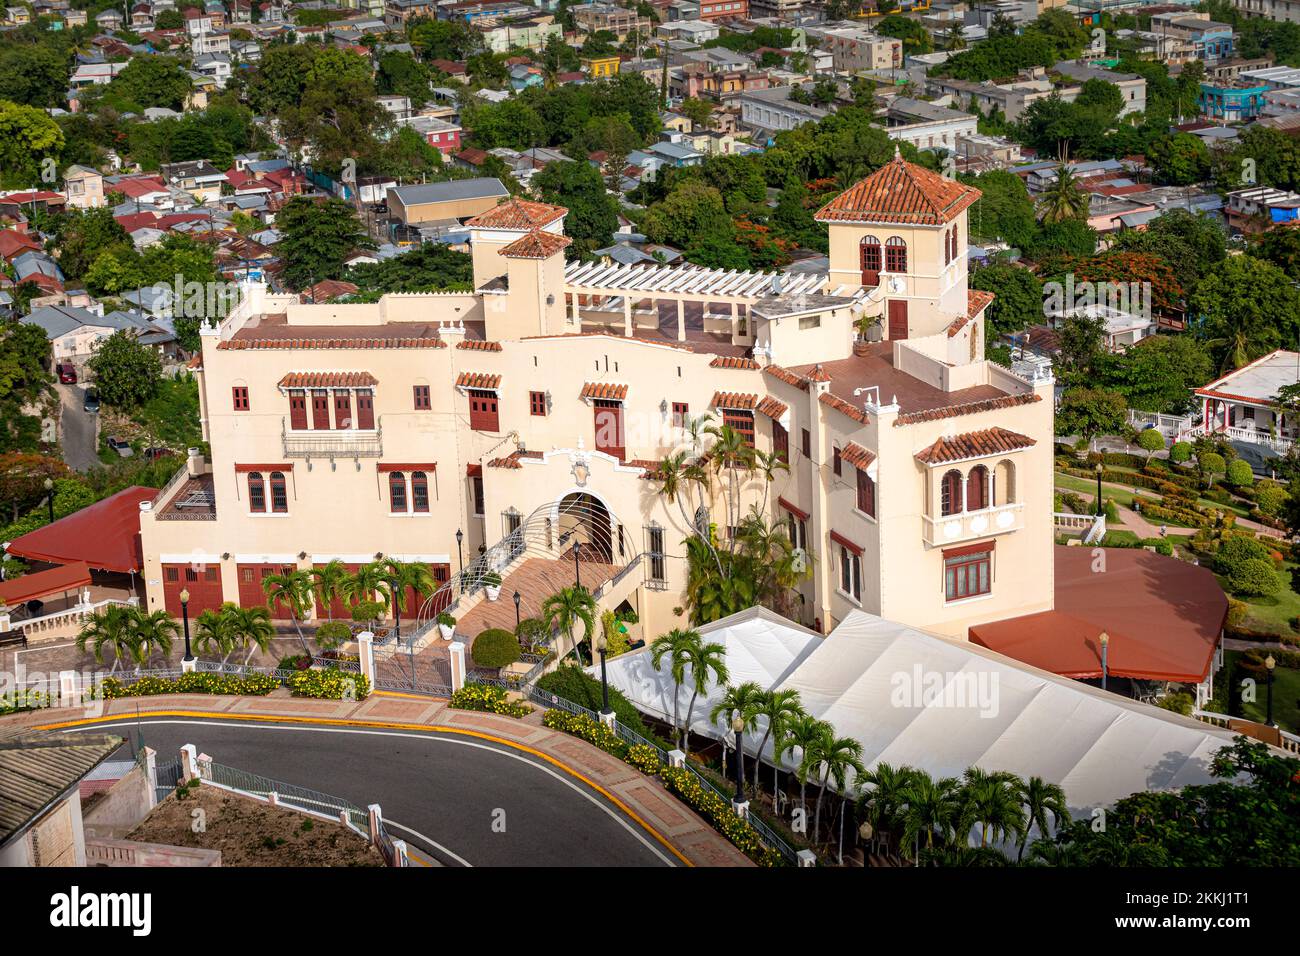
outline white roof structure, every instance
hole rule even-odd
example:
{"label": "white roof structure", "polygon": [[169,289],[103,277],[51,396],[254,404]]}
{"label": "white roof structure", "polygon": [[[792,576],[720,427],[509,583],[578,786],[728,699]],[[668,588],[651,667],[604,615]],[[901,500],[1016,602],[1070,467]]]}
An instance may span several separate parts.
{"label": "white roof structure", "polygon": [[1300,351],[1277,350],[1196,390],[1196,394],[1211,397],[1229,397],[1233,400],[1264,406],[1271,406],[1283,386],[1300,383]]}
{"label": "white roof structure", "polygon": [[567,291],[583,293],[634,294],[705,298],[752,300],[771,295],[820,292],[826,281],[826,275],[818,273],[796,275],[676,266],[630,265],[573,262],[566,266],[565,282]]}
{"label": "white roof structure", "polygon": [[[862,743],[868,768],[880,762],[922,768],[935,777],[958,776],[970,766],[1040,777],[1063,786],[1072,813],[1079,817],[1137,791],[1170,789],[1209,782],[1212,754],[1233,741],[1231,732],[1034,668],[971,643],[953,641],[855,610],[825,639],[767,612],[751,610],[700,629],[709,640],[725,644],[732,685],[751,679],[766,687],[798,690],[806,711]],[[648,650],[615,658],[608,663],[609,681],[642,711],[662,719],[671,719],[674,684],[667,672],[653,669]],[[691,730],[720,739],[723,729],[708,724],[707,716],[724,688],[710,687],[697,703]],[[689,699],[689,674],[680,705],[683,714]],[[752,748],[762,736],[762,727],[748,739]]]}

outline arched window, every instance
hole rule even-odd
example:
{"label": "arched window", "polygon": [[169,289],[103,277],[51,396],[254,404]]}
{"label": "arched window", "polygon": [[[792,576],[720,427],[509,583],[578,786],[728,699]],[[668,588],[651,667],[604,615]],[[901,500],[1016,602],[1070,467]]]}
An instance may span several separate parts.
{"label": "arched window", "polygon": [[404,473],[397,471],[392,471],[389,477],[390,511],[396,513],[403,513],[407,511],[406,481]]}
{"label": "arched window", "polygon": [[897,235],[888,239],[885,245],[885,271],[891,273],[905,273],[907,269],[907,247],[905,241]]}
{"label": "arched window", "polygon": [[956,514],[962,511],[962,474],[956,470],[951,470],[944,475],[941,481],[941,514],[945,516]]}
{"label": "arched window", "polygon": [[988,493],[989,471],[985,465],[978,465],[970,470],[967,481],[967,509],[973,511],[980,510],[988,506]]}
{"label": "arched window", "polygon": [[1013,504],[1016,500],[1015,473],[1015,464],[1009,460],[1004,460],[997,465],[994,475],[994,485],[995,493],[993,497],[995,504]]}
{"label": "arched window", "polygon": [[952,251],[951,230],[946,230],[943,235],[944,255],[945,266],[949,265],[952,260]]}
{"label": "arched window", "polygon": [[247,477],[248,482],[249,508],[251,513],[265,513],[266,507],[265,486],[263,477],[260,472],[250,472]]}
{"label": "arched window", "polygon": [[956,260],[958,256],[958,226],[954,225],[951,232],[951,254],[953,259]]}
{"label": "arched window", "polygon": [[878,239],[872,236],[867,236],[860,242],[860,259],[862,271],[873,272],[880,272],[882,263],[881,252],[881,245]]}
{"label": "arched window", "polygon": [[282,472],[277,471],[270,474],[271,506],[272,513],[287,513],[288,509],[287,502],[287,491],[285,477]]}
{"label": "arched window", "polygon": [[428,483],[426,473],[422,471],[412,472],[411,482],[412,500],[412,508],[413,512],[425,513],[429,511]]}

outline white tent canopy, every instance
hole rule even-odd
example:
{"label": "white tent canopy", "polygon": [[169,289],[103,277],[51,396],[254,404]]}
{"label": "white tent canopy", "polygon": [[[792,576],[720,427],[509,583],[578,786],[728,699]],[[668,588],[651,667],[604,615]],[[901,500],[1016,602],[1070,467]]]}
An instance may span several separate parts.
{"label": "white tent canopy", "polygon": [[[958,776],[969,766],[1039,777],[1063,786],[1072,814],[1081,816],[1137,791],[1170,789],[1211,781],[1210,762],[1214,752],[1233,741],[1231,732],[1031,667],[971,643],[949,640],[861,612],[853,612],[825,639],[770,613],[756,608],[699,629],[708,640],[724,644],[732,685],[751,679],[767,689],[797,689],[806,711],[862,743],[868,768],[880,762],[922,768],[935,777]],[[652,668],[649,649],[610,660],[609,679],[641,711],[670,722],[674,688],[666,660],[659,671]],[[707,715],[726,688],[710,686],[697,704],[691,730],[721,739],[723,728],[709,725]],[[691,687],[688,674],[680,708],[684,715]],[[762,734],[762,727],[748,738],[751,751]]]}

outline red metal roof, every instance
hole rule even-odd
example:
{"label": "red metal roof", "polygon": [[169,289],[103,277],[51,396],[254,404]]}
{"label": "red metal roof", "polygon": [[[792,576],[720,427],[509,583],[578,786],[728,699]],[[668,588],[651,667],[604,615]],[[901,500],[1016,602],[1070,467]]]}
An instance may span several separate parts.
{"label": "red metal roof", "polygon": [[139,503],[152,500],[158,493],[157,489],[132,486],[94,504],[16,539],[10,543],[8,551],[17,557],[57,564],[83,562],[92,568],[120,572],[139,571],[141,566]]}
{"label": "red metal roof", "polygon": [[27,601],[75,589],[91,583],[90,568],[83,561],[25,575],[12,580],[0,582],[0,604],[12,607]]}
{"label": "red metal roof", "polygon": [[1109,676],[1199,683],[1208,673],[1228,608],[1227,599],[1211,570],[1141,549],[1105,549],[1105,573],[1096,573],[1092,548],[1055,547],[1055,610],[970,627],[970,638],[976,643],[1026,663],[1076,680],[1101,677],[1101,633],[1109,635],[1107,667]]}

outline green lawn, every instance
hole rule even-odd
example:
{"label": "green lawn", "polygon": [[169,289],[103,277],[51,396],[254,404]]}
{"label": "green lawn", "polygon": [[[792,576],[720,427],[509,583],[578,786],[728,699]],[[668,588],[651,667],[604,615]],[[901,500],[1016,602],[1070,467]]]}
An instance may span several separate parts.
{"label": "green lawn", "polygon": [[1248,608],[1247,618],[1243,623],[1245,627],[1263,632],[1281,634],[1293,634],[1290,624],[1290,619],[1300,614],[1300,596],[1289,585],[1291,568],[1295,566],[1290,563],[1284,563],[1282,568],[1283,588],[1275,595],[1260,597],[1247,597],[1233,596],[1237,600],[1244,602]]}
{"label": "green lawn", "polygon": [[[1300,733],[1300,670],[1279,666],[1274,670],[1273,695],[1273,718],[1281,729],[1293,733]],[[1256,700],[1252,702],[1241,702],[1236,715],[1263,723],[1267,715],[1267,687],[1261,682],[1257,689]],[[1242,652],[1225,651],[1225,666],[1232,668]],[[1241,675],[1236,675],[1233,679],[1240,686]]]}
{"label": "green lawn", "polygon": [[134,417],[149,437],[152,444],[161,444],[180,452],[189,447],[198,445],[201,440],[197,380],[193,375],[185,374],[173,379],[165,378],[160,381],[158,391],[154,398],[143,406]]}

